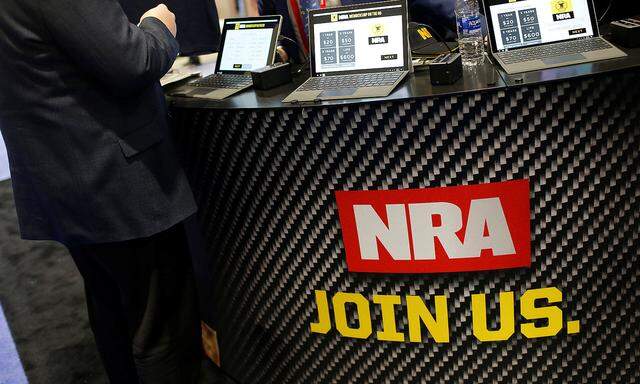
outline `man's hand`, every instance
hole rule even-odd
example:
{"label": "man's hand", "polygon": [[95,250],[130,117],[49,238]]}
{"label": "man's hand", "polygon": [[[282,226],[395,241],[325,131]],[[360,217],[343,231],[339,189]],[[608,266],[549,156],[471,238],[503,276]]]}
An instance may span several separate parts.
{"label": "man's hand", "polygon": [[145,12],[141,17],[140,21],[147,17],[154,17],[160,20],[167,27],[175,38],[177,32],[175,19],[175,15],[169,10],[165,4],[159,4],[159,5]]}

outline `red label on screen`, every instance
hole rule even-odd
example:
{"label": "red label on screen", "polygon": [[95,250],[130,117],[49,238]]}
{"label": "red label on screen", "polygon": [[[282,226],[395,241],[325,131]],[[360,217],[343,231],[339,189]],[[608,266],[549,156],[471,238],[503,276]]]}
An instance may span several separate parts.
{"label": "red label on screen", "polygon": [[529,183],[527,179],[475,185],[402,190],[366,191],[337,191],[336,195],[346,254],[348,270],[354,272],[395,273],[427,273],[490,270],[530,266],[530,226]]}

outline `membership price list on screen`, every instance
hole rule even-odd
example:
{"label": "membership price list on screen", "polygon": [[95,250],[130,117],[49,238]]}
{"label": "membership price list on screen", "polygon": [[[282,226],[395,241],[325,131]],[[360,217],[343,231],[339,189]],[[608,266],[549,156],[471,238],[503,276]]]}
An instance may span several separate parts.
{"label": "membership price list on screen", "polygon": [[511,1],[505,0],[503,4],[499,1],[490,6],[491,20],[495,30],[499,29],[500,33],[496,35],[496,50],[502,50],[521,47],[534,44],[547,43],[582,37],[589,37],[593,35],[587,0],[531,0]]}
{"label": "membership price list on screen", "polygon": [[317,73],[376,69],[402,67],[404,63],[403,54],[402,18],[401,7],[389,6],[391,7],[380,7],[370,10],[362,9],[332,13],[330,12],[314,15],[314,52],[316,52],[314,65]]}

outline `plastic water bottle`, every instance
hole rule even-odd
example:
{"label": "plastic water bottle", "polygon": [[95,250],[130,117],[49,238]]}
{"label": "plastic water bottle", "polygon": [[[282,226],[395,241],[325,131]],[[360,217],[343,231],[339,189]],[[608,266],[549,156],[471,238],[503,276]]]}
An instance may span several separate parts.
{"label": "plastic water bottle", "polygon": [[455,10],[458,36],[459,49],[461,56],[463,65],[468,66],[475,66],[482,63],[484,59],[484,49],[482,31],[482,20],[479,11],[478,0],[456,0]]}

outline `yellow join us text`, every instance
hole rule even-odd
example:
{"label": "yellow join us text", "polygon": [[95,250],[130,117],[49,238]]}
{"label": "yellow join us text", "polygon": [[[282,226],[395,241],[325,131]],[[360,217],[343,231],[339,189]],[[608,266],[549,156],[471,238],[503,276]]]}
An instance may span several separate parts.
{"label": "yellow join us text", "polygon": [[[311,333],[326,334],[335,329],[342,337],[362,339],[366,339],[372,336],[381,341],[421,343],[430,340],[439,343],[446,343],[450,341],[448,299],[446,295],[436,295],[427,299],[414,295],[374,295],[369,299],[360,293],[337,292],[330,299],[326,291],[316,289],[314,293],[315,309],[315,319],[310,326]],[[510,339],[518,329],[525,338],[556,337],[564,328],[567,334],[579,333],[580,323],[576,320],[566,320],[560,305],[563,299],[561,290],[554,287],[527,290],[519,298],[517,307],[514,292],[499,292],[498,303],[491,304],[485,293],[472,294],[470,299],[471,325],[473,335],[481,342],[502,341]],[[492,315],[500,320],[492,326],[488,312],[493,307],[497,313]],[[372,313],[379,314],[377,321],[372,320]],[[519,307],[519,315],[515,313]]]}

